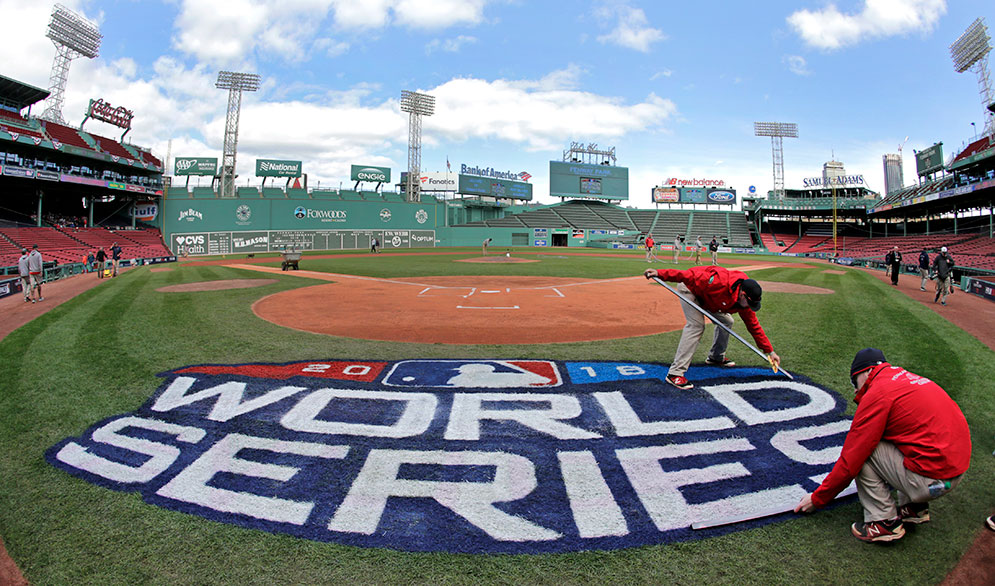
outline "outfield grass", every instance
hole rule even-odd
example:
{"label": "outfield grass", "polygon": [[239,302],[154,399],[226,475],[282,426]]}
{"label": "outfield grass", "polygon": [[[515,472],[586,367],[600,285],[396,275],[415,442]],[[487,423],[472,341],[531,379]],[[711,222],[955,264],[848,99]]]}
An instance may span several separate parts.
{"label": "outfield grass", "polygon": [[[0,343],[0,531],[10,553],[32,584],[215,583],[681,583],[849,583],[930,584],[942,580],[974,538],[993,505],[991,487],[995,481],[992,433],[995,423],[995,357],[988,348],[929,309],[861,270],[827,275],[825,263],[797,262],[798,267],[767,269],[753,276],[766,281],[783,281],[833,289],[834,295],[765,294],[760,320],[787,368],[852,398],[847,372],[854,352],[867,345],[882,348],[891,362],[938,381],[960,405],[971,426],[974,444],[973,467],[956,491],[931,506],[934,520],[891,546],[869,546],[849,537],[849,524],[861,517],[856,501],[806,517],[694,542],[617,551],[543,555],[466,555],[410,553],[320,543],[218,523],[146,504],[139,495],[100,488],[53,468],[44,459],[44,450],[106,418],[137,409],[160,385],[156,373],[187,365],[334,359],[395,360],[407,358],[528,358],[670,362],[680,332],[617,341],[523,346],[414,344],[336,338],[286,329],[256,318],[249,306],[264,295],[317,283],[291,272],[274,275],[278,282],[261,288],[192,293],[158,293],[157,287],[216,279],[273,277],[223,266],[174,265],[174,271],[151,273],[147,267],[134,269],[85,293],[12,333]],[[454,262],[460,255],[338,256],[325,259],[304,256],[304,269],[381,277],[433,275],[534,275],[607,279],[638,274],[648,266],[641,255],[545,257],[537,264],[479,264]],[[758,362],[750,351],[733,344],[728,356],[746,365]],[[695,359],[702,362],[708,344],[701,344]],[[774,259],[745,256],[755,265]],[[747,335],[738,319],[736,330]]]}

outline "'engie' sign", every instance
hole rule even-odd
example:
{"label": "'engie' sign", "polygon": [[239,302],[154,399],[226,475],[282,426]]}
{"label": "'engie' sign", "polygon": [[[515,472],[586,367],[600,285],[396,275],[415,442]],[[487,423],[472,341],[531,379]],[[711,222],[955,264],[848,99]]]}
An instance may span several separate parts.
{"label": "'engie' sign", "polygon": [[849,423],[841,396],[798,375],[793,382],[767,369],[692,367],[696,389],[683,392],[662,382],[668,367],[659,364],[525,360],[455,360],[345,361],[190,366],[160,374],[165,379],[153,397],[137,411],[109,418],[47,450],[47,461],[62,470],[111,489],[138,492],[151,504],[242,526],[353,545],[425,551],[474,552],[550,552],[620,548],[700,538],[773,520],[691,531],[691,523],[792,505],[818,485],[838,456]]}

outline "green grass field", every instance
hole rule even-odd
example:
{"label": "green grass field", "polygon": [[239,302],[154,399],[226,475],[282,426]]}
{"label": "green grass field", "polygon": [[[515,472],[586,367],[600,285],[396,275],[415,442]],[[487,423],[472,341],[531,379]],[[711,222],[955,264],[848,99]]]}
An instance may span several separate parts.
{"label": "green grass field", "polygon": [[[153,273],[145,266],[106,282],[23,327],[0,343],[0,530],[10,553],[32,584],[222,583],[227,584],[330,583],[505,583],[509,584],[652,583],[932,584],[941,580],[976,536],[994,503],[995,357],[987,347],[924,306],[860,270],[847,270],[845,275],[826,274],[826,263],[798,261],[798,267],[768,269],[754,275],[764,281],[783,281],[833,289],[834,295],[765,294],[760,320],[787,368],[852,398],[847,372],[855,350],[868,346],[882,348],[891,362],[937,381],[959,403],[971,426],[974,448],[971,470],[956,491],[932,505],[933,520],[891,546],[866,545],[849,536],[849,524],[861,518],[856,501],[810,516],[700,541],[614,551],[543,555],[470,555],[411,553],[321,543],[214,522],[147,504],[138,494],[118,492],[90,484],[52,467],[44,460],[44,450],[106,418],[136,409],[154,393],[160,382],[156,373],[192,364],[270,362],[341,358],[379,360],[414,358],[544,358],[562,360],[618,360],[669,363],[680,332],[617,341],[542,345],[456,345],[393,343],[328,337],[286,329],[258,319],[249,308],[255,300],[280,291],[317,284],[292,272],[276,275],[278,283],[259,288],[193,293],[159,293],[157,287],[218,279],[268,278],[272,276],[223,266],[170,265],[174,271]],[[344,253],[328,259],[303,258],[302,269],[382,277],[408,277],[424,275],[531,275],[608,278],[637,275],[648,266],[640,255],[547,257],[530,264],[457,264],[458,255],[407,255],[370,257]],[[750,351],[733,342],[728,356],[744,365],[760,362]],[[695,362],[704,361],[707,343],[700,344]],[[735,330],[748,337],[739,319]]]}

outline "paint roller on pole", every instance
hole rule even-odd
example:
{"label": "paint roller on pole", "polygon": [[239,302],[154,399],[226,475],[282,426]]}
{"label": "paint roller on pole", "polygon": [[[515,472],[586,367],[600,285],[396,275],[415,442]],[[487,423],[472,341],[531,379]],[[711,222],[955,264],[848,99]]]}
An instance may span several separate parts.
{"label": "paint roller on pole", "polygon": [[[658,277],[651,278],[670,291],[682,301],[692,307],[715,324],[715,326],[722,329],[741,342],[767,362],[771,364],[772,369],[776,374],[779,370],[777,366],[771,358],[735,332],[730,328],[714,317],[708,311],[701,307],[693,301],[682,296],[673,288],[664,281]],[[793,381],[793,377],[785,370],[781,369],[780,371]]]}

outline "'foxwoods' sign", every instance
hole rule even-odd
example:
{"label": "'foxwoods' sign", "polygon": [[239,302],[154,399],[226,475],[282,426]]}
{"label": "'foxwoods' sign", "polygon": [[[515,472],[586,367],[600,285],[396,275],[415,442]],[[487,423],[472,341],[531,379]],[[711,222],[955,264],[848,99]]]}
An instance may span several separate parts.
{"label": "'foxwoods' sign", "polygon": [[622,548],[706,537],[778,520],[774,518],[693,532],[690,524],[779,506],[790,507],[819,484],[838,456],[849,423],[841,396],[798,375],[793,382],[764,368],[693,367],[689,374],[699,386],[685,392],[663,383],[665,364],[456,359],[452,360],[344,361],[190,366],[163,373],[160,389],[137,411],[108,418],[48,449],[46,460],[66,472],[114,490],[139,492],[147,503],[241,526],[352,545],[426,551],[471,552],[549,552]]}

